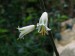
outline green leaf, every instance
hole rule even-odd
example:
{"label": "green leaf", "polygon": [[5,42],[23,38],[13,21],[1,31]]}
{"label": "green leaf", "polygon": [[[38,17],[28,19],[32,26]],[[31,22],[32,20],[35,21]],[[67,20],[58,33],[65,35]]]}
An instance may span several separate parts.
{"label": "green leaf", "polygon": [[9,32],[7,31],[9,30],[5,29],[0,28],[0,33],[2,33]]}

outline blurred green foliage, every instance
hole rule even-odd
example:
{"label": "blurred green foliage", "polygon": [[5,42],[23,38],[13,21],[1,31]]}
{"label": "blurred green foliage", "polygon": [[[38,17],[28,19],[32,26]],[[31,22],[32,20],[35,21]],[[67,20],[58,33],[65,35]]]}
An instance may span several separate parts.
{"label": "blurred green foliage", "polygon": [[[68,20],[68,16],[64,15],[61,15],[58,20],[60,22],[64,22],[62,21]],[[62,20],[61,21],[61,19],[62,19]]]}

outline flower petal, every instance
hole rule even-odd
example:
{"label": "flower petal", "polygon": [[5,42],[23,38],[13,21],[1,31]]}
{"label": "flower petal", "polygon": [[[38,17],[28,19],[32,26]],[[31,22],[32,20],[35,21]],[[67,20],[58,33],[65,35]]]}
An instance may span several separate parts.
{"label": "flower petal", "polygon": [[25,27],[19,28],[17,29],[21,32],[20,33],[19,37],[20,39],[24,37],[24,35],[25,35],[31,32],[35,29],[35,25],[30,25]]}
{"label": "flower petal", "polygon": [[47,26],[48,22],[48,14],[49,13],[45,12],[41,15],[39,22],[39,24],[43,24]]}
{"label": "flower petal", "polygon": [[46,29],[46,30],[50,31],[51,29],[50,30],[47,26]]}
{"label": "flower petal", "polygon": [[44,12],[41,16],[38,24],[37,25],[38,32],[42,34],[43,35],[48,34],[48,31],[52,30],[47,27],[48,23],[48,13],[46,12]]}

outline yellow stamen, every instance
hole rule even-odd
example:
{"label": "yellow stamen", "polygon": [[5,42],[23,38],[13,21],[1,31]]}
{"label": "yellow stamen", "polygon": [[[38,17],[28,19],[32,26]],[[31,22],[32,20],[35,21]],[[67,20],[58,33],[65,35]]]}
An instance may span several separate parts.
{"label": "yellow stamen", "polygon": [[46,29],[45,26],[41,26],[41,28],[40,33],[43,35],[49,34],[48,33]]}

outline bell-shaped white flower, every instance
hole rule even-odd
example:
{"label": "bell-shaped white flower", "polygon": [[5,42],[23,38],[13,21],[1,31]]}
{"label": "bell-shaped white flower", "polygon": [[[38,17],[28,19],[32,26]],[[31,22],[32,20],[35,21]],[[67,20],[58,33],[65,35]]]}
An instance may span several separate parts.
{"label": "bell-shaped white flower", "polygon": [[38,24],[37,22],[37,26],[38,32],[42,34],[43,35],[48,34],[49,29],[50,30],[52,30],[47,27],[48,25],[48,14],[49,13],[45,12],[41,15],[39,22]]}
{"label": "bell-shaped white flower", "polygon": [[17,29],[19,30],[20,34],[18,39],[20,39],[24,37],[24,35],[25,35],[31,32],[35,29],[35,25],[28,25],[30,26],[26,26],[21,28],[18,27]]}

